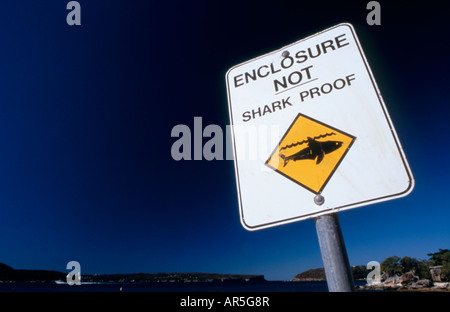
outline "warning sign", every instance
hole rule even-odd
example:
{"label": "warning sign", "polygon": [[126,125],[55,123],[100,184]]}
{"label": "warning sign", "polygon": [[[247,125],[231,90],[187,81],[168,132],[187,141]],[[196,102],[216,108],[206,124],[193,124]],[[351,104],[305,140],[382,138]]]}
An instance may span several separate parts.
{"label": "warning sign", "polygon": [[365,55],[352,25],[343,23],[233,67],[226,74],[231,133],[240,216],[242,225],[249,230],[257,230],[406,196],[414,189],[414,179],[398,137]]}
{"label": "warning sign", "polygon": [[267,161],[266,164],[277,172],[289,179],[297,183],[316,194],[320,194],[327,182],[331,177],[335,170],[346,154],[356,137],[299,113],[286,132],[275,150]]}

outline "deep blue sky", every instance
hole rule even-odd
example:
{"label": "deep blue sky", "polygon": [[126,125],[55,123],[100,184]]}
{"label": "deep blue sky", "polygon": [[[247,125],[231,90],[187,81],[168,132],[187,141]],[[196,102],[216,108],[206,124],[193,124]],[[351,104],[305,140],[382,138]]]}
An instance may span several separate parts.
{"label": "deep blue sky", "polygon": [[449,150],[449,108],[448,11],[435,1],[405,1],[395,5],[381,0],[382,26],[367,26],[365,1],[254,1],[80,1],[82,26],[66,25],[66,1],[2,1],[0,20],[0,261],[14,267],[65,271],[67,261],[80,261],[82,273],[175,272],[263,273],[270,280],[288,279],[305,270],[322,266],[314,222],[309,220],[249,233],[240,225],[233,161],[173,161],[169,150],[175,139],[169,134],[176,124],[185,124],[193,128],[194,116],[201,116],[204,124],[229,125],[225,80],[225,72],[234,65],[278,48],[341,22],[351,22],[355,28],[388,108],[416,180],[416,188],[409,197],[339,213],[351,265],[367,264],[371,260],[381,261],[392,255],[427,258],[427,253],[450,247]]}

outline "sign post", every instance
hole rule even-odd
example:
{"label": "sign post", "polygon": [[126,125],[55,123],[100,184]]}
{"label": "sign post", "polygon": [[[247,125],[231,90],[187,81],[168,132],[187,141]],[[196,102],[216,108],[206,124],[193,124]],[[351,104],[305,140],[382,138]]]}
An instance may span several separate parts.
{"label": "sign post", "polygon": [[252,231],[316,217],[316,226],[327,278],[331,291],[349,291],[354,289],[342,235],[337,218],[338,212],[402,197],[408,195],[414,187],[413,176],[390,117],[352,24],[342,23],[277,50],[232,67],[226,74],[231,131],[241,224],[246,229]]}
{"label": "sign post", "polygon": [[351,292],[355,290],[354,283],[342,233],[339,222],[337,213],[323,215],[315,218],[315,222],[324,268],[329,291],[332,292]]}

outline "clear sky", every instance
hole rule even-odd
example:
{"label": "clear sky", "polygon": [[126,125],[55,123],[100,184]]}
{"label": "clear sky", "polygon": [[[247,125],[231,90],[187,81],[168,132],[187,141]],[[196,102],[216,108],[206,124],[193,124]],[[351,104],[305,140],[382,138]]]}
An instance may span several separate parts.
{"label": "clear sky", "polygon": [[264,274],[269,280],[288,280],[306,269],[321,267],[322,263],[313,219],[249,233],[240,225],[233,161],[176,161],[171,158],[172,128],[181,123],[193,128],[194,116],[201,116],[204,125],[216,124],[224,128],[229,122],[224,73],[232,66],[284,46],[341,22],[351,22],[355,28],[387,106],[415,178],[416,187],[409,197],[343,212],[339,215],[351,265],[362,265],[394,255],[427,259],[427,254],[450,246],[449,154],[448,57],[448,18],[441,4],[433,1],[404,1],[394,5],[381,0],[381,26],[370,26],[366,24],[367,1],[272,1],[81,1],[81,26],[67,26],[66,0],[38,1],[4,1],[0,13],[0,261],[15,268],[65,271],[67,261],[80,261],[82,273],[202,272]]}

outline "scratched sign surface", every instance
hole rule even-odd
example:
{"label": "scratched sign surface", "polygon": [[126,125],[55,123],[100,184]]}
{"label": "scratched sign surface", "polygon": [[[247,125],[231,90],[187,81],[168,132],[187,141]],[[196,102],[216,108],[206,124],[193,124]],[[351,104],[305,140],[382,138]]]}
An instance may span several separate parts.
{"label": "scratched sign surface", "polygon": [[[414,186],[414,179],[391,120],[354,30],[351,24],[340,24],[280,49],[231,68],[226,74],[229,109],[241,223],[247,230],[255,230],[269,227],[405,196],[411,192]],[[313,197],[319,194],[325,199],[323,205],[316,205]]]}

